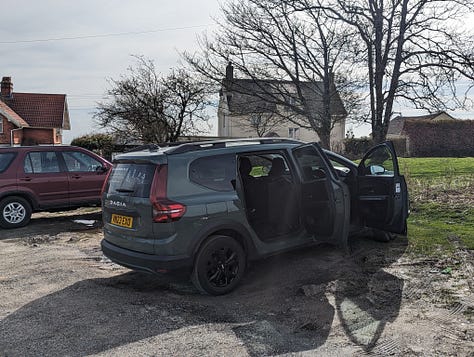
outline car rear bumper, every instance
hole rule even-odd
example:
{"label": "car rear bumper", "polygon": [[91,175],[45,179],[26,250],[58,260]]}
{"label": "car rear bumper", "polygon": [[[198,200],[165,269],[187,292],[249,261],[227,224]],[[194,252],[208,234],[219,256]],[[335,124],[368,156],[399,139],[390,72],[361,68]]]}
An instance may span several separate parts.
{"label": "car rear bumper", "polygon": [[189,257],[185,256],[161,256],[150,254],[142,253],[119,247],[103,239],[101,242],[102,253],[111,260],[116,263],[131,269],[141,271],[153,273],[165,273],[187,269],[191,270],[194,261]]}

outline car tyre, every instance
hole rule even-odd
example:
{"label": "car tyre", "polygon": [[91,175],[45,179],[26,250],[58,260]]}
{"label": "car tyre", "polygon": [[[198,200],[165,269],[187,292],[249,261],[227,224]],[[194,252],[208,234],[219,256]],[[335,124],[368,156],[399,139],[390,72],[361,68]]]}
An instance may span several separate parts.
{"label": "car tyre", "polygon": [[3,199],[0,203],[0,227],[5,228],[17,228],[25,226],[29,223],[32,213],[32,209],[30,203],[24,198],[15,196],[11,196]]}
{"label": "car tyre", "polygon": [[210,236],[204,243],[197,253],[191,278],[194,285],[201,293],[213,295],[220,295],[225,294],[233,290],[239,283],[243,276],[246,265],[246,259],[245,252],[240,243],[231,237],[222,235]]}

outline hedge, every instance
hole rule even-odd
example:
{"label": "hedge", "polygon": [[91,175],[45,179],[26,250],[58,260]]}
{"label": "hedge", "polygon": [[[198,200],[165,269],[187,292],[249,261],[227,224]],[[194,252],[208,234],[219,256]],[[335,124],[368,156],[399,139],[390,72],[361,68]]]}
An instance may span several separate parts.
{"label": "hedge", "polygon": [[109,160],[110,160],[114,148],[113,137],[108,134],[97,133],[99,134],[92,134],[86,135],[76,138],[72,140],[71,145],[82,147],[89,150],[94,152],[99,155]]}
{"label": "hedge", "polygon": [[366,152],[373,146],[373,142],[371,138],[365,137],[360,138],[348,138],[344,140],[344,150],[343,155],[351,159],[361,159],[365,152]]}
{"label": "hedge", "polygon": [[[348,138],[344,140],[344,156],[345,156],[351,159],[360,159],[370,148],[374,146],[373,139],[366,137],[360,138]],[[398,139],[389,139],[393,142],[397,156],[406,156],[406,138],[400,138]]]}
{"label": "hedge", "polygon": [[408,136],[407,149],[410,156],[419,157],[457,157],[474,156],[474,120],[444,120],[440,121],[426,120],[406,120],[402,134]]}

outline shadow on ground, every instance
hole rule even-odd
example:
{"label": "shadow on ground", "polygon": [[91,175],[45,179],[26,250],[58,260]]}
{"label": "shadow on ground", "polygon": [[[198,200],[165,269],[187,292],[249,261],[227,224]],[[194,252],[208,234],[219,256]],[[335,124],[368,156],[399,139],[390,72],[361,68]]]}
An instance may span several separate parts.
{"label": "shadow on ground", "polygon": [[[324,344],[332,328],[341,328],[346,334],[348,344],[353,343],[368,352],[376,346],[387,322],[394,320],[399,312],[404,282],[382,269],[396,260],[406,250],[406,239],[398,239],[389,243],[380,243],[358,238],[353,245],[352,254],[346,256],[333,247],[321,246],[293,252],[259,262],[251,266],[241,287],[227,296],[213,297],[199,295],[188,281],[180,279],[167,279],[131,272],[109,278],[91,279],[80,281],[64,289],[31,302],[3,319],[0,329],[0,354],[12,355],[83,356],[106,351],[151,337],[162,336],[182,328],[215,323],[228,325],[229,333],[239,340],[250,355],[256,356],[312,350]],[[213,341],[209,341],[209,351],[212,351]],[[338,316],[339,324],[334,323]]]}
{"label": "shadow on ground", "polygon": [[38,213],[33,215],[33,217],[28,225],[24,227],[13,229],[0,229],[1,234],[0,239],[19,239],[35,235],[46,234],[53,236],[69,232],[74,232],[98,229],[102,227],[102,213],[100,210],[96,209],[90,212],[84,211],[84,209],[79,209],[79,210],[64,212],[52,213]]}

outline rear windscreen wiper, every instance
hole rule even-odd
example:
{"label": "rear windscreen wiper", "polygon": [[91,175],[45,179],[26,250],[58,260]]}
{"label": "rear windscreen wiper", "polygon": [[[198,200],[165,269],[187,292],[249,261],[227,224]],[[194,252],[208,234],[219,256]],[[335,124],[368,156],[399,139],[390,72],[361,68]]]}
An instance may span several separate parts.
{"label": "rear windscreen wiper", "polygon": [[116,189],[117,192],[124,193],[133,193],[134,191],[134,190],[122,188],[120,188]]}

